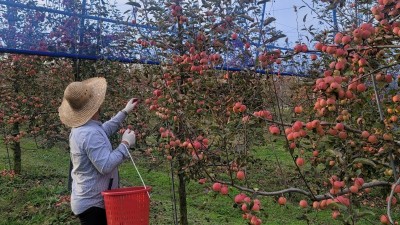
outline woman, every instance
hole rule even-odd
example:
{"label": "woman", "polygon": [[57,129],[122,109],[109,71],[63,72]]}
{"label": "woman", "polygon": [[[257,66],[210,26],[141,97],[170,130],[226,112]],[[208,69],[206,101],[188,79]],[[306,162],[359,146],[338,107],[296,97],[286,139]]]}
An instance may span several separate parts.
{"label": "woman", "polygon": [[70,155],[72,163],[72,169],[71,174],[72,180],[71,207],[74,214],[78,216],[82,225],[98,225],[107,224],[103,198],[100,192],[110,189],[117,188],[119,183],[118,172],[118,165],[129,157],[128,149],[135,144],[136,139],[134,131],[127,129],[124,133],[120,144],[114,150],[109,139],[110,136],[120,129],[120,126],[129,113],[135,108],[138,103],[136,98],[130,99],[123,110],[119,112],[107,122],[103,123],[99,122],[99,115],[100,109],[105,97],[107,86],[106,78],[96,77],[80,82],[72,82],[65,89],[62,103],[59,109],[59,117],[63,124],[72,128],[69,139],[70,151]]}

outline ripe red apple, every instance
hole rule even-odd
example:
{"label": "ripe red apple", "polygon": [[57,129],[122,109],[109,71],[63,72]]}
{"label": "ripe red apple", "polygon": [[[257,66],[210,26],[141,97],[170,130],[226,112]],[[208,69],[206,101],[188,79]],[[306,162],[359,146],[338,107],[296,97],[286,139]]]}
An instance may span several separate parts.
{"label": "ripe red apple", "polygon": [[317,59],[317,55],[315,54],[311,54],[310,56],[311,60],[315,61]]}
{"label": "ripe red apple", "polygon": [[245,212],[249,211],[248,210],[248,208],[246,203],[243,203],[241,207],[241,210]]}
{"label": "ripe red apple", "polygon": [[285,197],[281,196],[280,198],[279,196],[278,203],[280,205],[285,205],[287,200],[286,199]]}
{"label": "ripe red apple", "polygon": [[345,131],[341,131],[341,133],[340,131],[338,135],[340,139],[345,140],[347,137],[347,132]]}
{"label": "ripe red apple", "polygon": [[252,216],[250,222],[251,225],[261,225],[262,224],[262,220],[260,219],[256,216]]}
{"label": "ripe red apple", "polygon": [[344,187],[345,184],[344,181],[334,181],[333,186],[334,188],[339,189],[343,187]]}
{"label": "ripe red apple", "polygon": [[356,88],[358,92],[362,92],[366,91],[367,88],[365,84],[363,83],[361,83],[357,85]]}
{"label": "ripe red apple", "polygon": [[246,194],[242,193],[238,194],[237,194],[234,199],[235,203],[242,203],[247,196]]}
{"label": "ripe red apple", "polygon": [[205,178],[200,178],[198,181],[199,184],[204,184],[205,183],[207,179]]}
{"label": "ripe red apple", "polygon": [[377,137],[374,135],[370,135],[368,138],[368,142],[372,143],[373,144],[377,143],[378,141]]}
{"label": "ripe red apple", "polygon": [[222,184],[218,182],[217,182],[213,184],[212,187],[213,191],[218,192],[221,190]]}
{"label": "ripe red apple", "polygon": [[335,198],[334,201],[335,202],[341,203],[342,204],[346,206],[349,206],[350,205],[350,201],[349,198],[348,198],[344,196],[339,196]]}
{"label": "ripe red apple", "polygon": [[361,67],[368,65],[367,64],[367,60],[365,58],[361,58],[360,60],[359,58],[358,65]]}
{"label": "ripe red apple", "polygon": [[336,34],[334,38],[334,42],[337,44],[341,44],[342,40],[343,36],[344,37],[342,33],[340,33],[340,32]]}
{"label": "ripe red apple", "polygon": [[302,106],[296,106],[294,109],[295,113],[299,114],[303,112],[303,110]]}
{"label": "ripe red apple", "polygon": [[359,189],[360,188],[356,185],[352,185],[349,189],[351,193],[358,193]]}
{"label": "ripe red apple", "polygon": [[400,94],[396,94],[398,95],[395,95],[392,97],[392,101],[395,102],[400,102]]}
{"label": "ripe red apple", "polygon": [[279,128],[275,125],[271,125],[269,129],[270,133],[274,135],[276,135],[280,134],[280,132]]}
{"label": "ripe red apple", "polygon": [[320,202],[316,201],[314,201],[313,204],[313,208],[315,209],[319,209],[320,207]]}
{"label": "ripe red apple", "polygon": [[321,43],[319,42],[315,44],[314,48],[319,51],[322,51],[322,47],[325,46]]}
{"label": "ripe red apple", "polygon": [[383,135],[383,139],[387,141],[392,141],[393,140],[393,136],[392,135],[388,133],[384,133]]}
{"label": "ripe red apple", "polygon": [[351,39],[351,37],[347,35],[345,36],[343,36],[342,41],[343,44],[347,44],[350,43]]}
{"label": "ripe red apple", "polygon": [[333,210],[332,213],[332,217],[333,219],[337,219],[338,216],[340,216],[340,212],[337,210]]}
{"label": "ripe red apple", "polygon": [[303,126],[303,122],[301,121],[295,121],[292,127],[293,131],[300,131],[300,128],[301,130]]}
{"label": "ripe red apple", "polygon": [[250,210],[255,211],[259,211],[260,209],[260,204],[258,203],[254,203],[252,209]]}
{"label": "ripe red apple", "polygon": [[236,33],[232,33],[231,36],[232,39],[235,40],[238,38],[238,34]]}
{"label": "ripe red apple", "polygon": [[300,167],[304,165],[304,162],[305,164],[304,158],[298,157],[296,160],[296,164]]}
{"label": "ripe red apple", "polygon": [[[391,205],[393,206],[397,204],[397,199],[394,195],[391,200]],[[389,201],[389,195],[386,199],[386,203],[390,202]]]}
{"label": "ripe red apple", "polygon": [[357,187],[362,187],[362,186],[364,183],[364,179],[360,177],[358,177],[354,179],[354,185],[359,186]]}
{"label": "ripe red apple", "polygon": [[393,81],[393,77],[390,75],[385,75],[385,82],[387,83],[391,83]]}
{"label": "ripe red apple", "polygon": [[303,199],[303,201],[302,199],[299,203],[299,206],[302,208],[307,208],[308,206],[308,205],[307,201]]}
{"label": "ripe red apple", "polygon": [[361,136],[362,138],[367,139],[370,135],[371,134],[367,131],[362,131]]}
{"label": "ripe red apple", "polygon": [[236,175],[237,179],[240,180],[244,180],[245,179],[245,175],[244,171],[240,170],[239,170]]}
{"label": "ripe red apple", "polygon": [[267,56],[265,54],[261,54],[260,56],[259,54],[259,61],[264,62],[267,60]]}
{"label": "ripe red apple", "polygon": [[220,189],[220,193],[223,195],[227,195],[229,193],[229,189],[227,185],[222,185],[222,187]]}
{"label": "ripe red apple", "polygon": [[157,89],[153,91],[153,95],[158,97],[161,96],[162,92],[161,90]]}
{"label": "ripe red apple", "polygon": [[392,184],[392,188],[394,188],[394,192],[396,193],[400,193],[400,185],[395,185],[397,186],[393,185]]}
{"label": "ripe red apple", "polygon": [[389,224],[390,223],[388,218],[387,215],[381,215],[380,220],[381,223],[384,224]]}
{"label": "ripe red apple", "polygon": [[296,44],[294,48],[293,48],[295,53],[301,52],[302,50],[302,45],[300,44]]}
{"label": "ripe red apple", "polygon": [[343,123],[338,123],[335,125],[335,129],[339,131],[345,130],[343,129],[345,128]]}
{"label": "ripe red apple", "polygon": [[301,51],[304,52],[308,52],[308,48],[307,45],[303,44],[301,46]]}
{"label": "ripe red apple", "polygon": [[346,64],[344,63],[346,62],[340,62],[342,61],[338,62],[335,64],[335,69],[338,70],[343,70],[344,69]]}
{"label": "ripe red apple", "polygon": [[327,206],[327,200],[321,200],[319,206],[320,209],[325,209]]}

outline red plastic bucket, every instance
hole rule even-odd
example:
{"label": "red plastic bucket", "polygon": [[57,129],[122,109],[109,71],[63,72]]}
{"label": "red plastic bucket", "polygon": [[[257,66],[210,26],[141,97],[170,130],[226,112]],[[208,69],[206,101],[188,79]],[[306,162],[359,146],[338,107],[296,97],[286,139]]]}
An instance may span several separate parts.
{"label": "red plastic bucket", "polygon": [[107,221],[108,225],[149,225],[149,219],[150,201],[148,192],[151,192],[151,187],[146,187],[133,187],[121,188],[109,190],[102,192],[104,199]]}

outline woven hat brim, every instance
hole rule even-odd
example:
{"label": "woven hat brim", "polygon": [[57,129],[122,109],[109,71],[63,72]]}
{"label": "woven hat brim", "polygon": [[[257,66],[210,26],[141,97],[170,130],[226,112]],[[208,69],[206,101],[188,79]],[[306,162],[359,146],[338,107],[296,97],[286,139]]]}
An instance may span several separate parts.
{"label": "woven hat brim", "polygon": [[107,81],[102,77],[94,77],[96,78],[91,78],[81,82],[87,85],[92,89],[94,94],[89,102],[83,107],[79,110],[73,109],[64,97],[61,105],[58,110],[60,119],[62,123],[69,127],[78,127],[84,124],[89,121],[98,110],[104,101],[107,88]]}

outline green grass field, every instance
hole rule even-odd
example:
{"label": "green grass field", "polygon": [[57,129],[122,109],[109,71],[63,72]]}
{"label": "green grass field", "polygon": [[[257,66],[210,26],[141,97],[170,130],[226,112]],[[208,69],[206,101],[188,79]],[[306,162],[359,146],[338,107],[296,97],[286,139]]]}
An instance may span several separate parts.
{"label": "green grass field", "polygon": [[[22,165],[23,174],[12,178],[5,176],[0,176],[0,225],[35,224],[79,224],[78,218],[71,214],[69,202],[60,202],[61,197],[70,195],[67,188],[69,164],[69,153],[65,148],[59,147],[48,149],[37,149],[32,142],[22,142]],[[232,200],[236,192],[231,188],[229,196],[217,195],[209,189],[210,184],[201,185],[193,181],[188,183],[187,188],[188,214],[189,224],[203,225],[208,224],[233,225],[246,224],[239,209],[235,208]],[[150,170],[148,159],[136,151],[133,155],[146,185],[152,186],[150,212],[150,224],[163,225],[169,225],[174,224],[174,210],[171,175],[168,163],[162,164],[159,168]],[[262,205],[260,216],[265,224],[342,224],[341,222],[332,220],[330,210],[317,211],[308,209],[301,209],[298,205],[298,200],[290,202],[285,206],[279,206],[272,197],[261,197]],[[140,186],[141,182],[131,161],[127,161],[120,167],[121,185],[126,186]],[[278,147],[272,153],[266,149],[256,148],[257,157],[274,160],[278,159],[284,164],[289,164],[291,159]],[[7,152],[7,148],[4,144],[0,144],[0,170],[9,169],[9,160]],[[385,209],[375,209],[376,216],[370,216],[358,224],[377,224],[380,214]],[[259,179],[265,178],[269,182],[277,182],[277,180],[270,179],[268,174],[259,174]],[[302,219],[305,212],[309,221]],[[175,184],[175,192],[179,185]],[[271,183],[270,188],[276,186]],[[178,192],[175,197],[178,199]]]}

